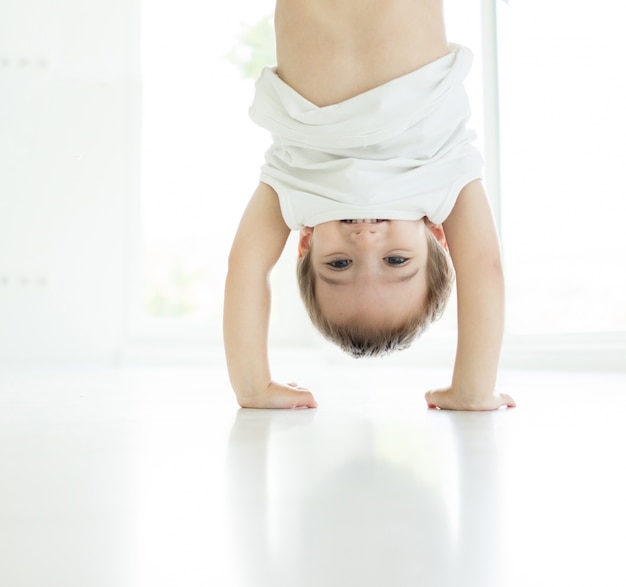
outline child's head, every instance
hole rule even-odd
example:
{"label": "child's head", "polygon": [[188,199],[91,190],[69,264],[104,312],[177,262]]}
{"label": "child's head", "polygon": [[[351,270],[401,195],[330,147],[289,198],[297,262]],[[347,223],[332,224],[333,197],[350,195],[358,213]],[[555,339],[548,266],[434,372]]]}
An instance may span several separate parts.
{"label": "child's head", "polygon": [[377,356],[404,349],[432,322],[441,316],[451,291],[454,275],[441,225],[434,225],[426,219],[411,221],[391,220],[339,221],[326,222],[313,228],[307,227],[301,230],[299,242],[298,279],[301,295],[312,322],[322,334],[354,357]]}

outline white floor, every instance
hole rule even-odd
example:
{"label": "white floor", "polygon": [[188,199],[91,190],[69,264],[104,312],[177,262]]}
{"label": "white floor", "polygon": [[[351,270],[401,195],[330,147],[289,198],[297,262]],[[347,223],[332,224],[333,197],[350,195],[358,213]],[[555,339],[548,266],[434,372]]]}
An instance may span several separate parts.
{"label": "white floor", "polygon": [[287,411],[239,410],[222,368],[167,367],[99,369],[41,368],[1,368],[0,373],[0,585],[8,587],[214,587],[523,586],[626,586],[626,375],[503,372],[499,384],[518,400],[518,409],[491,413],[452,413],[426,410],[421,392],[446,381],[446,374],[395,367],[380,361],[349,370],[335,365],[308,365],[301,380],[315,389],[320,406],[317,410]]}

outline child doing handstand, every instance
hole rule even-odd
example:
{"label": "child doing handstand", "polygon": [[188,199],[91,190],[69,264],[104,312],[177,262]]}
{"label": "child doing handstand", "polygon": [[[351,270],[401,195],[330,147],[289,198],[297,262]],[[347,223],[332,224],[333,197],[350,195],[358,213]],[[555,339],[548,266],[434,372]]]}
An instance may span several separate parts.
{"label": "child doing handstand", "polygon": [[275,12],[277,67],[265,69],[258,80],[250,117],[273,134],[273,143],[266,155],[260,182],[243,215],[231,249],[224,304],[224,341],[230,378],[240,406],[260,408],[316,407],[316,401],[307,389],[271,380],[267,345],[270,304],[269,274],[282,253],[290,230],[299,230],[298,277],[303,302],[315,326],[328,338],[355,357],[379,355],[407,347],[442,312],[456,277],[458,312],[457,354],[450,386],[426,393],[427,406],[445,409],[487,410],[516,405],[510,396],[494,392],[503,331],[504,289],[498,237],[481,178],[482,158],[472,143],[474,135],[465,127],[470,111],[463,84],[473,57],[467,48],[447,43],[441,0],[277,0]]}

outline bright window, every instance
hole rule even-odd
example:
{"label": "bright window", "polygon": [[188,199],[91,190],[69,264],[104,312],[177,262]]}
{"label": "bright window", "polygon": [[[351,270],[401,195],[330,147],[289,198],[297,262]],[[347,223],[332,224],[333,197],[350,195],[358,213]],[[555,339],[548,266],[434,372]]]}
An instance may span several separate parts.
{"label": "bright window", "polygon": [[626,189],[624,179],[626,164],[626,80],[620,11],[612,0],[599,0],[588,5],[564,0],[522,0],[509,7],[499,3],[499,54],[501,121],[502,232],[507,269],[508,295],[508,328],[511,333],[558,333],[626,330],[626,232],[623,225],[626,212]]}
{"label": "bright window", "polygon": [[[151,0],[142,6],[142,113],[140,278],[135,287],[132,314],[134,335],[175,335],[182,333],[214,340],[219,339],[223,286],[228,250],[241,213],[257,182],[259,168],[268,138],[248,121],[247,108],[252,98],[254,70],[259,57],[258,43],[265,52],[273,37],[267,17],[274,10],[271,0],[259,0],[216,5],[198,0],[183,0],[175,4],[161,0]],[[269,46],[270,57],[260,56],[270,63],[274,60]]]}

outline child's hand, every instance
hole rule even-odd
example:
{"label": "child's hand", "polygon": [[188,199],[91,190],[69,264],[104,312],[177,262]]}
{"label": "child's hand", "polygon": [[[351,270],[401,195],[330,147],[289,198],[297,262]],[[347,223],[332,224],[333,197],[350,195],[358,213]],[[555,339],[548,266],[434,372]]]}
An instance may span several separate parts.
{"label": "child's hand", "polygon": [[249,396],[237,398],[240,406],[244,408],[288,409],[307,408],[317,408],[317,403],[309,390],[299,386],[295,383],[289,383],[285,385],[271,381],[267,388],[260,392]]}
{"label": "child's hand", "polygon": [[496,410],[502,407],[516,407],[516,404],[512,397],[507,394],[495,393],[478,398],[474,397],[469,397],[457,392],[451,388],[447,388],[439,390],[430,391],[425,394],[425,398],[429,408],[436,408],[449,410],[482,411]]}

